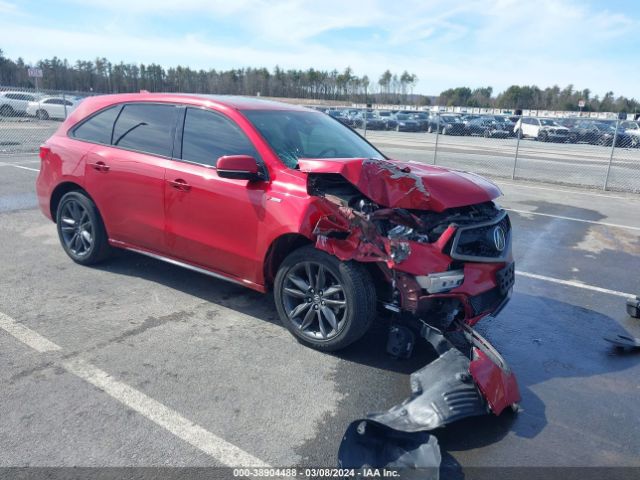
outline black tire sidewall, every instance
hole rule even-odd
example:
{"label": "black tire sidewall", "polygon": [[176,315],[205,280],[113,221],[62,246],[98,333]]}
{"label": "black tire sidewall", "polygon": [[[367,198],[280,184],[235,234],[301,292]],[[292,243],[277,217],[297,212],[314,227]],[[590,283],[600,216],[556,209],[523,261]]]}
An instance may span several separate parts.
{"label": "black tire sidewall", "polygon": [[[358,262],[343,262],[336,258],[311,246],[305,246],[291,253],[282,263],[277,273],[274,283],[274,299],[281,322],[301,343],[316,349],[324,351],[334,351],[342,349],[359,339],[368,329],[375,312],[375,290],[371,279],[367,271]],[[344,289],[347,312],[344,325],[338,335],[328,340],[315,340],[303,335],[289,319],[284,307],[282,295],[282,289],[287,273],[299,263],[310,261],[321,264],[326,268],[340,281]]]}
{"label": "black tire sidewall", "polygon": [[[72,191],[64,195],[59,202],[56,214],[56,223],[59,239],[62,247],[67,255],[75,262],[84,265],[89,265],[97,263],[105,259],[109,252],[108,238],[101,218],[95,203],[87,196],[81,192],[77,191]],[[92,245],[88,254],[80,256],[76,255],[68,249],[64,241],[61,229],[61,216],[64,205],[71,200],[80,203],[86,210],[91,221],[94,236]]]}

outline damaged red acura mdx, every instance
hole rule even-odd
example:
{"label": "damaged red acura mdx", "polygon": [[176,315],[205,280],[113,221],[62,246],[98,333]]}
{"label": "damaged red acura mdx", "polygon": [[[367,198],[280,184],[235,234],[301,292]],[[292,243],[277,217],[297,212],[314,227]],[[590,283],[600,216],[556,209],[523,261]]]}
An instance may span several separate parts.
{"label": "damaged red acura mdx", "polygon": [[284,325],[303,343],[327,351],[346,347],[364,334],[379,308],[401,313],[446,331],[456,324],[472,325],[488,314],[495,315],[509,299],[514,277],[509,216],[492,201],[502,193],[495,185],[476,175],[435,166],[390,160],[357,133],[323,113],[286,104],[239,97],[142,93],[91,97],[83,101],[40,150],[42,165],[37,182],[38,199],[43,213],[56,223],[61,245],[72,260],[85,266],[104,260],[114,248],[127,249],[265,292],[273,288],[278,313]]}

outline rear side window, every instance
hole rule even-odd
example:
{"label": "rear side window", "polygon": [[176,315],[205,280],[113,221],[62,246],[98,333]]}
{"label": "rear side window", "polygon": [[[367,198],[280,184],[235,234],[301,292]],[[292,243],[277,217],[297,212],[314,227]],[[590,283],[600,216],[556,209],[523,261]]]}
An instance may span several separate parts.
{"label": "rear side window", "polygon": [[186,112],[182,142],[182,159],[206,165],[215,166],[218,158],[227,155],[248,155],[258,157],[254,146],[236,124],[226,117],[208,110],[188,108]]}
{"label": "rear side window", "polygon": [[169,157],[172,153],[173,137],[173,130],[175,123],[175,116],[178,109],[172,105],[144,104],[140,103],[125,105],[115,124],[112,142],[113,146]]}
{"label": "rear side window", "polygon": [[86,120],[73,130],[72,135],[75,138],[95,143],[107,144],[111,144],[111,138],[114,122],[122,106],[118,105],[107,109],[100,112]]}

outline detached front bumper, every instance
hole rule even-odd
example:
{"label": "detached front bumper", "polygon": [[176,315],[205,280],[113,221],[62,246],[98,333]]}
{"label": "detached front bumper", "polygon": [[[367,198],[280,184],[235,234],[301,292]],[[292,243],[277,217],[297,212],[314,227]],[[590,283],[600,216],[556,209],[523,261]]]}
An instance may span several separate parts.
{"label": "detached front bumper", "polygon": [[339,466],[345,468],[359,468],[367,466],[403,469],[426,469],[419,478],[438,478],[438,469],[441,457],[437,439],[428,432],[464,418],[492,413],[499,416],[507,407],[517,411],[520,394],[516,378],[502,357],[489,342],[468,326],[459,325],[471,349],[471,358],[454,347],[441,331],[425,323],[420,335],[428,341],[439,355],[437,359],[412,374],[410,379],[411,393],[410,397],[385,412],[370,414],[365,418],[352,423],[347,430],[339,449]]}

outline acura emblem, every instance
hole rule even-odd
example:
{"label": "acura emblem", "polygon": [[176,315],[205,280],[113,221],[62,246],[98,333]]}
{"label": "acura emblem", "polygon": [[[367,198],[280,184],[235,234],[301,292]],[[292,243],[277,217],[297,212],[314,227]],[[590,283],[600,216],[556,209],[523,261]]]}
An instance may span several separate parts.
{"label": "acura emblem", "polygon": [[493,229],[493,239],[495,247],[497,251],[501,252],[505,249],[506,243],[505,233],[502,227],[498,226]]}

